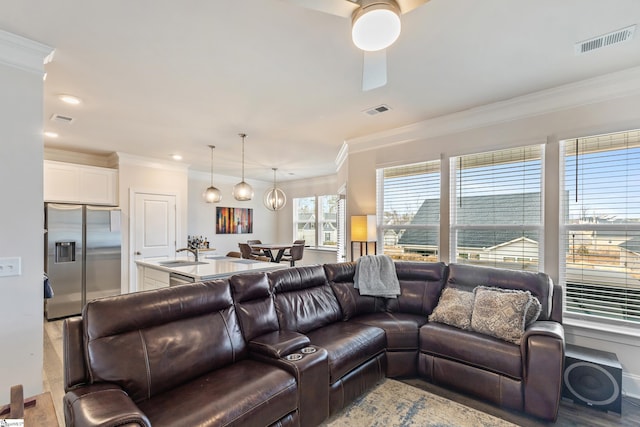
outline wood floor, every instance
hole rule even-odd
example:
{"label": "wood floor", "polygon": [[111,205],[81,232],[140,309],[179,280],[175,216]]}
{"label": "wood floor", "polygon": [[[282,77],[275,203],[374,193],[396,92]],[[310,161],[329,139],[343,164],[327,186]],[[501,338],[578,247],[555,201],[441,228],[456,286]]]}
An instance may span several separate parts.
{"label": "wood floor", "polygon": [[50,392],[53,400],[58,420],[59,426],[65,426],[62,401],[64,394],[63,378],[62,347],[62,321],[55,321],[49,322],[44,319],[44,333],[43,344],[44,348],[43,363],[43,389]]}
{"label": "wood floor", "polygon": [[[640,426],[640,400],[624,398],[622,405],[622,416],[612,413],[606,413],[567,401],[561,401],[558,419],[555,423],[545,423],[522,414],[503,410],[471,398],[433,385],[418,379],[404,381],[407,383],[465,405],[485,412],[523,427],[545,427],[549,426],[560,427],[585,426],[594,427],[608,427],[612,426],[633,427]],[[60,426],[65,426],[62,404],[62,399],[64,395],[62,371],[62,321],[49,322],[44,320],[44,365],[43,374],[44,390],[51,392]]]}

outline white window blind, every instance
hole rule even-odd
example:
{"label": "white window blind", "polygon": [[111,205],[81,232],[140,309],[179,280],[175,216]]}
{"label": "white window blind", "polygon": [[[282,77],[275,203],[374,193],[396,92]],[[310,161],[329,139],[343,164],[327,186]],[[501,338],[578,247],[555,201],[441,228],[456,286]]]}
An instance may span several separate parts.
{"label": "white window blind", "polygon": [[384,253],[395,259],[430,261],[437,261],[439,250],[440,193],[440,160],[401,166],[377,169],[377,216],[382,236],[378,236],[378,241],[382,243]]}
{"label": "white window blind", "polygon": [[321,196],[318,196],[318,222],[317,226],[318,232],[318,246],[332,248],[337,248],[338,242],[338,205],[339,197],[336,195],[325,195]]}
{"label": "white window blind", "polygon": [[338,199],[337,218],[338,219],[337,226],[337,262],[342,262],[346,261],[346,200],[345,196],[341,194]]}
{"label": "white window blind", "polygon": [[564,255],[562,260],[561,280],[565,285],[566,296],[565,301],[567,312],[574,316],[602,320],[606,319],[636,325],[640,322],[640,130],[631,131],[562,141],[561,146],[564,170],[564,181],[561,185],[563,221]]}
{"label": "white window blind", "polygon": [[539,271],[542,258],[542,166],[543,148],[542,144],[450,158],[451,224],[451,262],[487,265],[504,268]]}

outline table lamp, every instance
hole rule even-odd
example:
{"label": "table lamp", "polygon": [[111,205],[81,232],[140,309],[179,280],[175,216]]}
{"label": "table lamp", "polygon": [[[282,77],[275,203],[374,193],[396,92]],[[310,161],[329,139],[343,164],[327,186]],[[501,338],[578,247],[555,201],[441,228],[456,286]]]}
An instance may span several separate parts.
{"label": "table lamp", "polygon": [[354,251],[353,249],[355,241],[360,243],[360,254],[362,257],[363,242],[364,244],[365,254],[368,254],[368,242],[374,242],[374,255],[377,251],[377,232],[376,215],[355,215],[351,217],[351,256],[352,262],[354,257]]}

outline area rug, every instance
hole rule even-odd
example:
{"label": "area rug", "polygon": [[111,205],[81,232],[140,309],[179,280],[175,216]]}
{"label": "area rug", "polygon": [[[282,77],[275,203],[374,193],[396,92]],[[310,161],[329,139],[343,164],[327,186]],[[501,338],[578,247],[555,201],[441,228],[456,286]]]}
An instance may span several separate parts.
{"label": "area rug", "polygon": [[345,409],[321,425],[325,427],[371,427],[376,426],[383,427],[467,427],[477,427],[484,426],[489,427],[514,426],[516,425],[412,386],[392,379],[385,379],[369,392],[360,397]]}

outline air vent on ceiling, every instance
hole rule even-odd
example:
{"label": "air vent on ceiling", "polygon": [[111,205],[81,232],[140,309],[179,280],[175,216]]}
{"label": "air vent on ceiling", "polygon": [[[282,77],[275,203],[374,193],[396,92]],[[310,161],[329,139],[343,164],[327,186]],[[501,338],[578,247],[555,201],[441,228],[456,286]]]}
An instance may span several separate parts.
{"label": "air vent on ceiling", "polygon": [[390,106],[383,104],[380,105],[366,110],[363,112],[369,115],[375,115],[377,114],[386,112],[390,110]]}
{"label": "air vent on ceiling", "polygon": [[586,53],[598,49],[627,41],[632,39],[634,34],[636,25],[634,25],[621,29],[587,40],[575,44],[575,54],[577,55]]}
{"label": "air vent on ceiling", "polygon": [[71,124],[75,119],[71,117],[61,115],[56,113],[51,116],[51,120],[55,122],[67,124]]}

